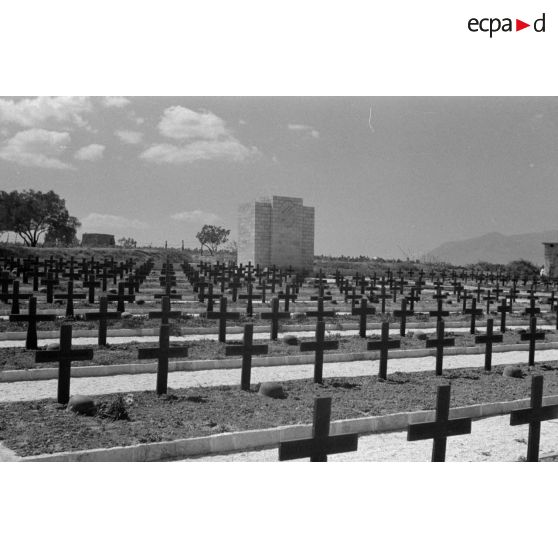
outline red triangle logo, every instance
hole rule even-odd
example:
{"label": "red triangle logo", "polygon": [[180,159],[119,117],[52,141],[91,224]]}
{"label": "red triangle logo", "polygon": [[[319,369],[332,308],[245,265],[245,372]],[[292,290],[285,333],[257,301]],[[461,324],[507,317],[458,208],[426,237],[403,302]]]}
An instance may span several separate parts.
{"label": "red triangle logo", "polygon": [[531,26],[530,25],[530,24],[523,22],[522,20],[516,19],[516,31],[519,31],[524,29]]}

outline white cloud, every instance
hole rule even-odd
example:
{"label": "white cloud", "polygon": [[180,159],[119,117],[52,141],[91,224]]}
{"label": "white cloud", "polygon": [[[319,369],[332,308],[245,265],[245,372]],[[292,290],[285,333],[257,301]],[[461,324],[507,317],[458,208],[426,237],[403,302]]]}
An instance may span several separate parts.
{"label": "white cloud", "polygon": [[81,220],[82,224],[82,228],[94,232],[101,232],[105,231],[109,232],[115,229],[144,229],[149,227],[148,224],[137,219],[132,219],[122,216],[107,214],[90,213],[90,214]]}
{"label": "white cloud", "polygon": [[162,144],[156,144],[150,147],[141,154],[140,158],[157,163],[185,164],[200,160],[219,160],[237,162],[243,161],[249,157],[258,153],[257,148],[248,148],[241,144],[237,139],[233,138],[221,141],[197,141],[184,145]]}
{"label": "white cloud", "polygon": [[204,211],[199,209],[194,210],[182,212],[175,214],[171,215],[171,218],[175,220],[180,221],[195,223],[213,223],[220,220],[219,216],[213,213]]}
{"label": "white cloud", "polygon": [[12,123],[24,127],[35,127],[50,123],[57,123],[70,124],[83,127],[88,125],[82,116],[92,110],[92,104],[89,98],[85,97],[36,97],[18,100],[0,99],[0,122]]}
{"label": "white cloud", "polygon": [[130,130],[119,130],[115,131],[115,135],[124,143],[129,144],[140,144],[143,138],[143,133],[141,132]]}
{"label": "white cloud", "polygon": [[158,126],[160,133],[164,136],[175,139],[190,140],[197,140],[201,139],[212,140],[230,137],[230,133],[226,128],[225,122],[220,118],[210,112],[197,112],[181,106],[174,106],[166,109]]}
{"label": "white cloud", "polygon": [[122,108],[128,105],[131,101],[125,97],[119,96],[107,96],[102,98],[102,102],[106,108]]}
{"label": "white cloud", "polygon": [[105,145],[95,144],[91,144],[80,149],[75,153],[74,158],[79,160],[86,161],[94,161],[102,159],[104,154],[105,149]]}
{"label": "white cloud", "polygon": [[62,132],[50,131],[42,129],[30,129],[16,133],[13,137],[4,141],[0,146],[0,159],[16,163],[24,166],[59,169],[70,169],[74,167],[66,163],[59,159],[60,155],[66,150],[70,142],[70,134],[66,132]]}
{"label": "white cloud", "polygon": [[288,129],[292,131],[308,133],[310,136],[316,139],[320,137],[320,136],[319,132],[312,127],[308,125],[298,124],[288,124]]}

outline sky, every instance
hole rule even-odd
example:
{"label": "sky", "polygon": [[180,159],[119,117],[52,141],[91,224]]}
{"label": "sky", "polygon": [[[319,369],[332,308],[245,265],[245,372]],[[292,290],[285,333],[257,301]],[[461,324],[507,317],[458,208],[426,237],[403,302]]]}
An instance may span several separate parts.
{"label": "sky", "polygon": [[161,245],[199,247],[195,235],[206,222],[231,229],[231,241],[236,239],[238,205],[255,199],[275,195],[302,197],[305,205],[315,206],[315,254],[415,258],[444,242],[474,237],[491,232],[514,234],[558,229],[558,97],[23,97],[0,97],[0,190],[53,190],[65,199],[69,212],[83,222],[78,237],[84,232],[108,233],[136,239],[140,245]]}

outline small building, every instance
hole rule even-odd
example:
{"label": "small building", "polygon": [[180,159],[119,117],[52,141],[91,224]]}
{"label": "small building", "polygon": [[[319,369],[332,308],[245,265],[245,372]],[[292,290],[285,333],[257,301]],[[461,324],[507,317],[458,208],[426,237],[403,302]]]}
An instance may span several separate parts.
{"label": "small building", "polygon": [[109,234],[89,233],[83,233],[82,238],[81,245],[84,247],[115,247],[115,239],[114,235]]}
{"label": "small building", "polygon": [[544,247],[544,274],[549,277],[554,277],[558,276],[558,242],[546,242],[543,243]]}
{"label": "small building", "polygon": [[297,271],[311,271],[313,267],[314,249],[314,229],[315,213],[313,207],[304,206],[302,198],[274,196],[270,199],[266,198],[241,205],[239,209],[238,249],[237,263],[246,264],[250,263],[264,267],[275,265],[286,269],[290,266]]}

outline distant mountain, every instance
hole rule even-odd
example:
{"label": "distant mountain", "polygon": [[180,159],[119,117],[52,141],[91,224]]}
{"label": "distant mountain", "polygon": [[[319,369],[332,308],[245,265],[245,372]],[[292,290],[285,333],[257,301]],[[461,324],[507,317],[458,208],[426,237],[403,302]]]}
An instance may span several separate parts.
{"label": "distant mountain", "polygon": [[470,239],[443,243],[423,256],[423,261],[437,261],[450,263],[454,265],[462,265],[474,263],[481,261],[500,264],[506,264],[513,260],[524,259],[542,266],[544,262],[544,251],[543,242],[558,242],[558,230],[512,235],[507,236],[496,232]]}

